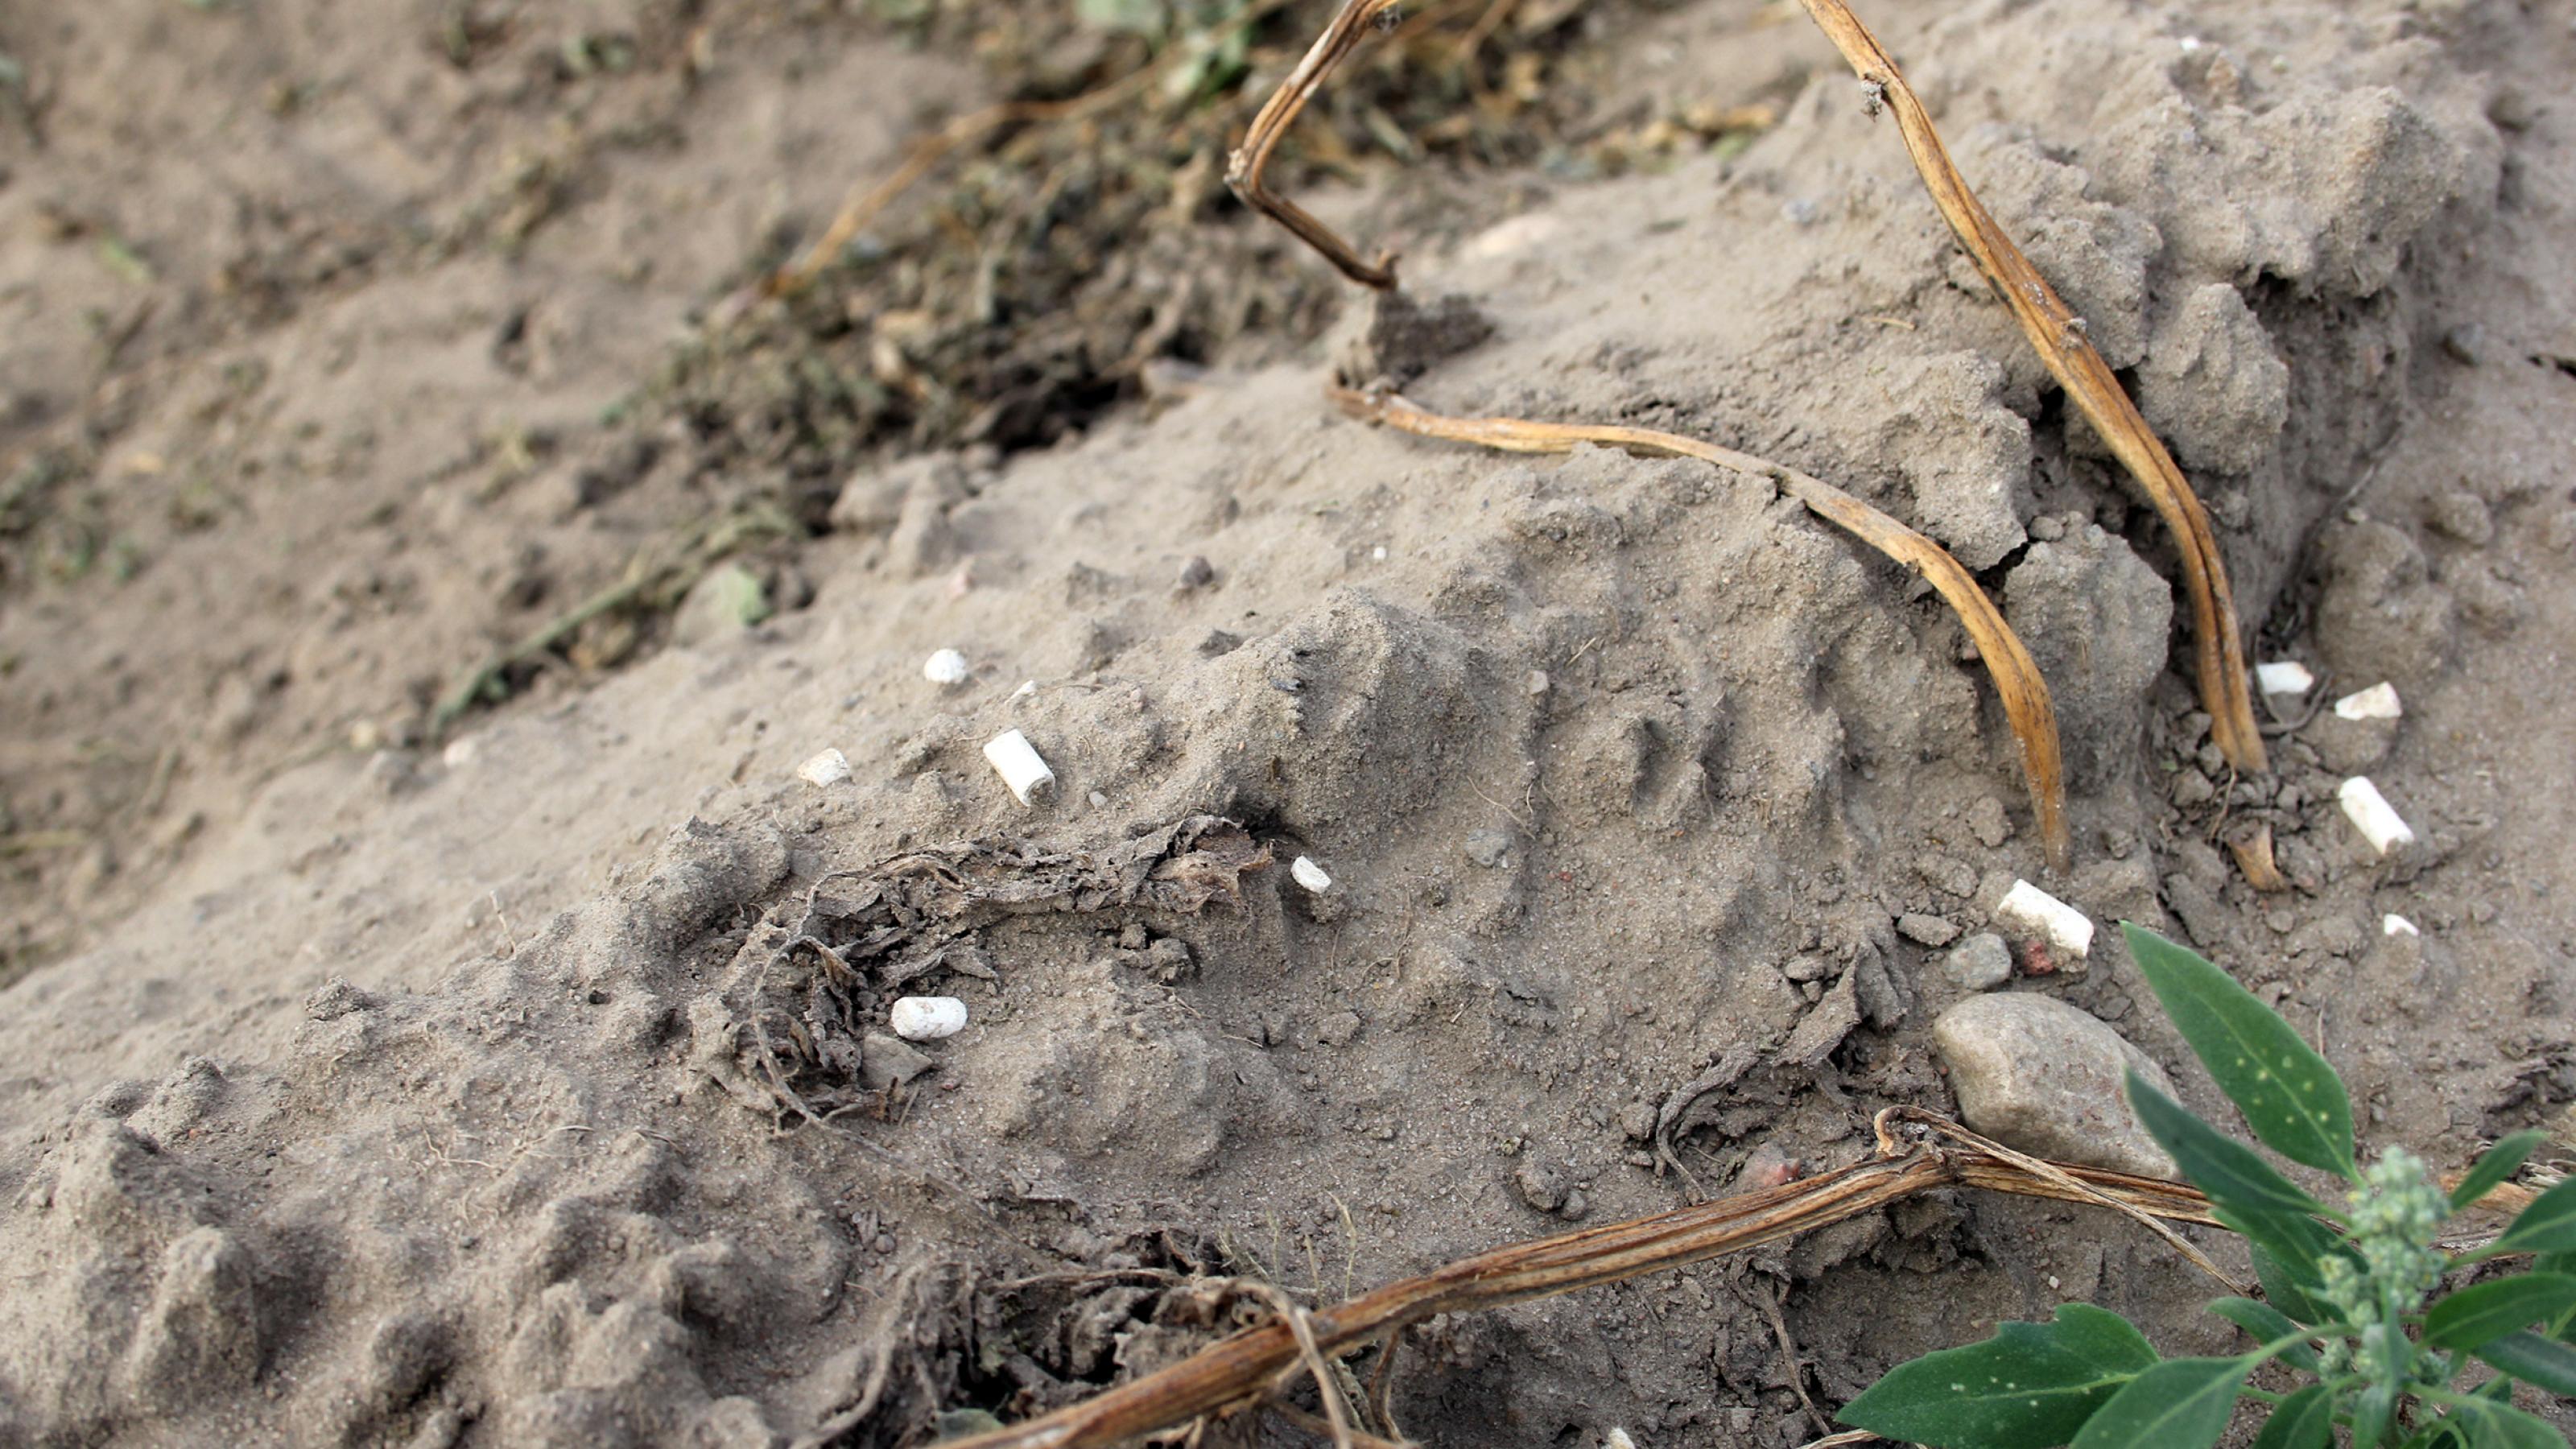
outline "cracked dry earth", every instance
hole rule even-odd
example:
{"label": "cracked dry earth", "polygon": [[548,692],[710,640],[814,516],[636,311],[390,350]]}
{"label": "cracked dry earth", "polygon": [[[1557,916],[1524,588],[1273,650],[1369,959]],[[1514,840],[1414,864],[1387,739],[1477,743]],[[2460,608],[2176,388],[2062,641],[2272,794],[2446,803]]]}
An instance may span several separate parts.
{"label": "cracked dry earth", "polygon": [[[2056,0],[1872,6],[1973,183],[2072,304],[2211,505],[2259,659],[2305,661],[2323,699],[2390,681],[2404,717],[2356,722],[2282,698],[2269,775],[2230,777],[2191,698],[2168,541],[2040,370],[1819,38],[1741,0],[1671,4],[1596,38],[1647,102],[1779,105],[1759,140],[1624,177],[1533,172],[1457,209],[1393,170],[1312,198],[1335,223],[1402,241],[1413,296],[1463,296],[1492,324],[1429,339],[1354,298],[1332,343],[1203,372],[1044,451],[940,453],[854,467],[795,567],[802,603],[475,716],[439,746],[379,722],[504,632],[528,545],[592,568],[685,507],[683,478],[594,497],[574,449],[508,490],[466,440],[542,415],[585,437],[780,216],[813,222],[838,190],[795,157],[890,166],[915,103],[974,83],[849,16],[748,21],[696,86],[545,70],[566,36],[612,29],[682,53],[663,9],[601,3],[515,33],[511,63],[466,71],[314,6],[226,11],[221,45],[173,49],[178,8],[132,2],[0,23],[28,75],[75,76],[0,188],[7,448],[90,425],[147,559],[129,580],[22,565],[0,580],[6,829],[96,839],[8,857],[17,939],[66,937],[0,994],[0,1443],[895,1444],[1042,1410],[1189,1353],[1211,1330],[1142,1268],[1248,1275],[1325,1299],[1492,1245],[1860,1157],[1878,1106],[1956,1106],[1929,1023],[1972,991],[1944,968],[2015,878],[2197,942],[2311,1034],[2367,1103],[2364,1135],[2457,1168],[2494,1135],[2537,1124],[2576,1153],[2576,856],[2570,856],[2576,425],[2576,8],[2563,3]],[[1430,1445],[1793,1445],[1891,1363],[2077,1299],[2121,1309],[2175,1354],[2227,1343],[2190,1268],[2136,1229],[2075,1211],[1966,1194],[1923,1199],[1748,1257],[1428,1327],[1398,1389],[1398,1419]],[[2003,719],[1954,619],[1913,581],[1741,473],[1599,452],[1517,461],[1366,429],[1321,401],[1335,356],[1401,366],[1426,407],[1687,431],[1833,479],[1944,542],[2002,604],[2050,679],[2067,733],[2075,866],[2047,873]],[[2019,959],[1999,990],[2057,998],[2128,1037],[2204,1111],[2218,1105],[2107,931],[2085,961]],[[152,481],[221,449],[265,460],[199,525]],[[552,143],[563,186],[512,249],[483,244],[528,196],[475,188]],[[85,393],[84,307],[119,328],[147,285],[141,365]],[[2373,778],[2420,839],[2375,859],[2335,802],[2350,774]],[[1014,727],[1050,762],[1058,789],[1023,808],[980,753]],[[961,997],[966,1030],[916,1047],[883,1032],[899,993]],[[2256,892],[2217,841],[2246,819],[2270,826],[2287,890]],[[189,281],[267,257],[272,312]],[[263,121],[271,81],[320,74],[323,94]],[[102,236],[152,259],[149,285],[100,266]],[[797,767],[829,746],[853,775],[818,788]],[[970,661],[960,685],[922,677],[938,647]]]}

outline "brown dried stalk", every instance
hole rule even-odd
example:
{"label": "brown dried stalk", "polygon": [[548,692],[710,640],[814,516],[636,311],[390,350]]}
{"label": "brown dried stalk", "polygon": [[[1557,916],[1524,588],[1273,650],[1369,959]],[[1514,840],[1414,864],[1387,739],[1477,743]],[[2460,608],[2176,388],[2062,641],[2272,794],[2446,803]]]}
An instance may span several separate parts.
{"label": "brown dried stalk", "polygon": [[2239,770],[2258,771],[2266,767],[2266,750],[2254,716],[2241,636],[2224,563],[2208,516],[2182,473],[2086,335],[2085,327],[1980,204],[1955,166],[1921,104],[1884,48],[1842,0],[1801,0],[1810,16],[1871,90],[1873,107],[1882,101],[1895,117],[1907,149],[1939,211],[2010,309],[2047,368],[2129,472],[2177,538],[2195,622],[2199,690],[2215,743]]}
{"label": "brown dried stalk", "polygon": [[1494,1308],[1677,1267],[1824,1227],[1926,1191],[1963,1185],[2116,1208],[2133,1216],[2216,1226],[2203,1197],[2182,1185],[2065,1164],[2038,1164],[1952,1126],[1954,1141],[1904,1140],[1898,1126],[1920,1115],[1892,1109],[1878,1118],[1878,1156],[1816,1177],[1659,1214],[1493,1249],[1290,1321],[1283,1318],[1231,1335],[1178,1364],[1042,1417],[956,1442],[960,1449],[1102,1449],[1263,1400],[1280,1377],[1319,1357],[1337,1358],[1378,1342],[1392,1343],[1404,1330],[1439,1314]]}
{"label": "brown dried stalk", "polygon": [[[2194,616],[2199,694],[2212,718],[2212,738],[2234,767],[2251,772],[2266,768],[2267,752],[2254,717],[2241,636],[2223,558],[2205,510],[2167,450],[2149,428],[2071,311],[1976,199],[1947,153],[1925,110],[1893,61],[1842,0],[1802,0],[1809,14],[1872,90],[1872,103],[1893,110],[1905,144],[1937,207],[2015,316],[2043,362],[2132,476],[2178,539],[2185,582]],[[1347,0],[1321,36],[1260,112],[1230,163],[1228,183],[1247,204],[1281,222],[1353,280],[1379,290],[1395,286],[1392,251],[1367,264],[1331,229],[1265,187],[1261,174],[1281,136],[1331,72],[1359,44],[1369,23],[1392,8],[1396,0]]]}
{"label": "brown dried stalk", "polygon": [[1757,457],[1671,433],[1627,426],[1550,424],[1503,417],[1461,418],[1430,413],[1398,395],[1327,385],[1327,394],[1351,415],[1425,436],[1524,453],[1564,453],[1585,442],[1651,456],[1685,456],[1769,479],[1816,514],[1856,536],[1891,559],[1920,573],[1956,611],[1983,659],[2020,747],[2034,814],[2051,863],[2060,870],[2068,868],[2072,849],[2066,820],[2059,732],[2048,687],[2027,650],[1964,566],[1938,544],[1867,503],[1815,477]]}
{"label": "brown dried stalk", "polygon": [[1240,147],[1231,154],[1226,179],[1229,186],[1245,204],[1280,223],[1333,263],[1350,280],[1382,291],[1394,287],[1396,253],[1382,250],[1376,262],[1366,262],[1328,226],[1266,186],[1262,175],[1280,139],[1332,70],[1364,40],[1370,25],[1393,12],[1400,0],[1347,0],[1301,61],[1255,116]]}

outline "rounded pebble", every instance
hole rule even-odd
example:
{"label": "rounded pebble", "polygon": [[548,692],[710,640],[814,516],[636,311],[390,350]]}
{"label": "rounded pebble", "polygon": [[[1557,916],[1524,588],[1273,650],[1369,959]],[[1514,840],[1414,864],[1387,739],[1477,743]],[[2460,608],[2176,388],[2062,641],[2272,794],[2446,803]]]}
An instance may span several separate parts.
{"label": "rounded pebble", "polygon": [[952,997],[914,997],[901,998],[894,1002],[889,1013],[889,1023],[897,1036],[908,1041],[936,1040],[956,1034],[967,1025],[967,1006],[962,1000]]}
{"label": "rounded pebble", "polygon": [[952,648],[943,648],[930,655],[923,667],[923,675],[929,682],[945,687],[963,683],[968,679],[970,671],[967,661],[961,652]]}
{"label": "rounded pebble", "polygon": [[2134,1069],[2151,1085],[2171,1095],[2171,1082],[2159,1066],[2104,1022],[2057,998],[2027,993],[2006,993],[1974,997],[1945,1010],[1932,1025],[1933,1043],[1950,1070],[1963,1118],[1971,1128],[2028,1153],[2063,1161],[2162,1178],[2176,1176],[2175,1164],[2131,1113],[2124,1094],[2124,1071]]}

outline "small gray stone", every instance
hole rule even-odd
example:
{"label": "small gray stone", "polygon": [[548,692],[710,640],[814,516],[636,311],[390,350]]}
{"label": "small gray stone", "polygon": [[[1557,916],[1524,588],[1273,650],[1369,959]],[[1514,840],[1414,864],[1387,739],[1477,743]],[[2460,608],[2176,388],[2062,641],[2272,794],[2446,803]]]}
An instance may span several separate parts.
{"label": "small gray stone", "polygon": [[2438,495],[2429,501],[2426,512],[2427,523],[2437,532],[2456,541],[2474,546],[2483,546],[2492,540],[2494,533],[2493,518],[2487,504],[2476,495],[2465,490],[2454,489]]}
{"label": "small gray stone", "polygon": [[2392,746],[2401,721],[2378,718],[2348,720],[2328,709],[2320,711],[2301,733],[2301,737],[2315,749],[2323,766],[2343,776],[2363,772],[2381,760]]}
{"label": "small gray stone", "polygon": [[1215,579],[1213,567],[1204,556],[1192,555],[1183,565],[1178,575],[1177,586],[1183,590],[1203,588],[1213,583]]}
{"label": "small gray stone", "polygon": [[1502,868],[1508,865],[1510,852],[1515,842],[1512,833],[1497,829],[1486,829],[1472,832],[1463,841],[1463,851],[1473,863],[1486,868]]}
{"label": "small gray stone", "polygon": [[2483,331],[2476,323],[2456,325],[2445,332],[2441,341],[2442,350],[2454,360],[2464,365],[2474,367],[2482,364],[2485,356],[2485,340]]}
{"label": "small gray stone", "polygon": [[1523,1164],[1514,1175],[1514,1182],[1523,1200],[1531,1207],[1542,1212],[1555,1213],[1567,1200],[1567,1186],[1561,1175],[1552,1167],[1542,1162],[1533,1160]]}
{"label": "small gray stone", "polygon": [[871,1090],[882,1090],[907,1083],[936,1066],[933,1058],[889,1033],[869,1032],[861,1041],[859,1079],[862,1086]]}
{"label": "small gray stone", "polygon": [[1963,1117],[1970,1127],[2017,1149],[2058,1160],[2163,1178],[2176,1176],[2175,1165],[2132,1115],[2124,1096],[2124,1070],[2133,1069],[2160,1091],[2173,1092],[2165,1073],[2140,1050],[2094,1016],[2055,998],[2026,993],[1975,996],[1948,1009],[1932,1025],[1934,1043],[1950,1070]]}
{"label": "small gray stone", "polygon": [[1569,1191],[1557,1210],[1559,1215],[1569,1221],[1582,1219],[1588,1212],[1589,1206],[1587,1197],[1583,1191],[1578,1188]]}
{"label": "small gray stone", "polygon": [[1900,915],[1895,923],[1897,931],[1909,939],[1926,946],[1937,947],[1947,945],[1959,936],[1959,927],[1944,918],[1922,913],[1908,912]]}
{"label": "small gray stone", "polygon": [[1965,991],[1987,991],[2010,980],[2013,965],[2010,949],[2001,936],[1986,931],[1970,937],[1944,958],[1943,971],[1950,983]]}

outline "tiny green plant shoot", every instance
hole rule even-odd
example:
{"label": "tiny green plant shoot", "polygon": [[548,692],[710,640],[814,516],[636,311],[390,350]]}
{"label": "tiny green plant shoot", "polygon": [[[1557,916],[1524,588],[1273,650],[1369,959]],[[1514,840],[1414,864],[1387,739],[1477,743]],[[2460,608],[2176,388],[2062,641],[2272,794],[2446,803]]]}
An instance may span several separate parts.
{"label": "tiny green plant shoot", "polygon": [[[1897,1367],[1841,1411],[1842,1423],[1892,1439],[1963,1449],[2205,1449],[2219,1441],[2244,1399],[2264,1407],[2253,1449],[2326,1449],[2340,1426],[2354,1449],[2549,1449],[2569,1442],[2551,1424],[2511,1404],[2515,1382],[2576,1397],[2576,1177],[2545,1191],[2486,1247],[2453,1256],[2436,1247],[2441,1224],[2506,1181],[2544,1138],[2532,1131],[2497,1142],[2447,1194],[2414,1154],[2392,1147],[2365,1168],[2356,1159],[2350,1100],[2333,1068],[2276,1014],[2205,957],[2126,923],[2128,947],[2166,1012],[2264,1148],[2346,1183],[2340,1208],[2314,1199],[2251,1147],[2223,1134],[2132,1073],[2126,1091],[2140,1121],[2248,1244],[2268,1302],[2229,1296],[2207,1307],[2243,1330],[2257,1346],[2236,1356],[2163,1359],[2128,1320],[2092,1305],[2064,1304],[2050,1323],[2006,1323],[1986,1342],[1932,1353]],[[2443,1292],[2450,1271],[2495,1258],[2529,1259],[2519,1272]],[[2281,1390],[2252,1387],[2252,1374],[2275,1363],[2306,1382]]]}

